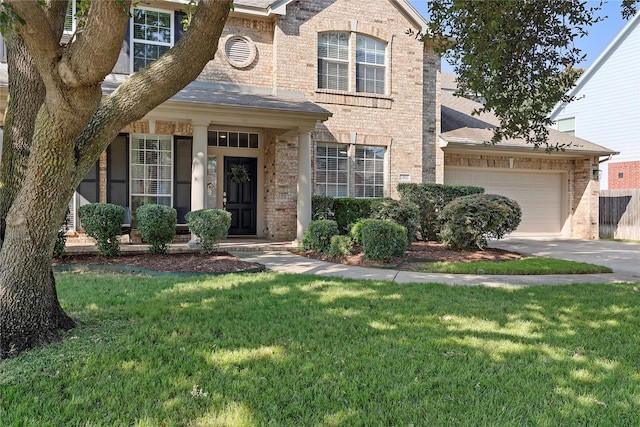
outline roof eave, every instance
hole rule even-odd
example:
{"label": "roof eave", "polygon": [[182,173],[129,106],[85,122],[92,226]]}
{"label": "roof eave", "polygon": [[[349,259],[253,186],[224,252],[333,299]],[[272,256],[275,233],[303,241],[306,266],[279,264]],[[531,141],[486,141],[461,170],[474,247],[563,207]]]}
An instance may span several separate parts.
{"label": "roof eave", "polygon": [[486,144],[483,142],[469,140],[465,141],[447,139],[446,137],[441,135],[441,140],[445,143],[440,145],[445,151],[450,150],[479,151],[485,152],[490,151],[496,154],[501,152],[506,153],[520,153],[529,155],[533,154],[544,155],[550,154],[568,157],[600,156],[609,156],[621,154],[618,152],[606,149],[600,150],[575,149],[573,148],[563,151],[554,151],[549,153],[541,149],[536,149],[533,147],[508,145],[508,143],[499,143],[495,145]]}

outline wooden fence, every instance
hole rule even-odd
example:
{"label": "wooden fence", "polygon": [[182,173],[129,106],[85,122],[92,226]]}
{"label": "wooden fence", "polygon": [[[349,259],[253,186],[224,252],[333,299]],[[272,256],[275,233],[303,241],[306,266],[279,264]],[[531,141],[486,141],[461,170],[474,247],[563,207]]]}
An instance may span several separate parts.
{"label": "wooden fence", "polygon": [[608,238],[640,240],[640,190],[635,189],[633,190],[603,190],[600,192],[599,215],[599,220],[600,238]]}

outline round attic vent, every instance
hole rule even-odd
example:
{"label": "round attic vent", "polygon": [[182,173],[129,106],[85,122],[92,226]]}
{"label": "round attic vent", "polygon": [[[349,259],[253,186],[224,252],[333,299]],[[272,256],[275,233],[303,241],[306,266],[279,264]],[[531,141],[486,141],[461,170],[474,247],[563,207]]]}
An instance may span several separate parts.
{"label": "round attic vent", "polygon": [[225,54],[228,62],[233,66],[239,68],[245,68],[249,66],[254,62],[256,54],[256,48],[253,42],[248,38],[244,36],[230,36],[225,43]]}

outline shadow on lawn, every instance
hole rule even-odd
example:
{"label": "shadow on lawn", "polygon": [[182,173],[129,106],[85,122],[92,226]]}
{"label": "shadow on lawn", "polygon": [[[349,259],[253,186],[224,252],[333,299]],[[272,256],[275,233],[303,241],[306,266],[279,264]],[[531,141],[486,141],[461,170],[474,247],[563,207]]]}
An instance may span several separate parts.
{"label": "shadow on lawn", "polygon": [[[60,275],[59,290],[63,304],[82,321],[67,342],[27,356],[50,358],[60,377],[54,382],[64,393],[42,391],[41,403],[50,399],[70,408],[64,422],[80,423],[158,425],[493,425],[640,424],[638,357],[639,296],[632,285],[538,287],[515,290],[453,287],[431,284],[402,285],[386,282],[356,281],[272,273],[208,279],[162,279],[125,276],[104,286],[100,279],[81,280],[83,276]],[[19,376],[0,385],[18,388],[1,407],[11,416],[13,399],[32,399],[35,394],[20,387]]]}

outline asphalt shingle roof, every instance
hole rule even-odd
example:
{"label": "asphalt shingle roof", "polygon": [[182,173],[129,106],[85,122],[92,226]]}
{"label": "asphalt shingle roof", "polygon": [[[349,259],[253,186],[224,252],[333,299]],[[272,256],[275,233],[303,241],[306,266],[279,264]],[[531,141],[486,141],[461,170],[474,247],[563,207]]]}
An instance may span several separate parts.
{"label": "asphalt shingle roof", "polygon": [[[302,96],[294,97],[288,97],[246,93],[239,91],[222,90],[218,85],[199,82],[195,82],[190,84],[169,99],[172,101],[187,102],[198,104],[221,105],[240,107],[273,110],[285,112],[298,112],[313,113],[330,116],[331,114],[329,111],[308,100]],[[113,91],[118,87],[120,83],[105,81],[102,86],[103,92],[107,94]]]}
{"label": "asphalt shingle roof", "polygon": [[[441,137],[451,145],[474,146],[482,146],[493,137],[493,129],[499,125],[499,120],[493,113],[483,113],[478,116],[472,116],[472,111],[480,107],[480,103],[461,97],[455,96],[451,93],[441,91]],[[548,142],[553,146],[557,144],[566,145],[565,151],[569,153],[573,152],[597,155],[603,155],[616,154],[616,152],[586,140],[550,128]],[[498,147],[508,148],[527,149],[533,150],[533,146],[522,139],[508,139],[499,143]]]}

